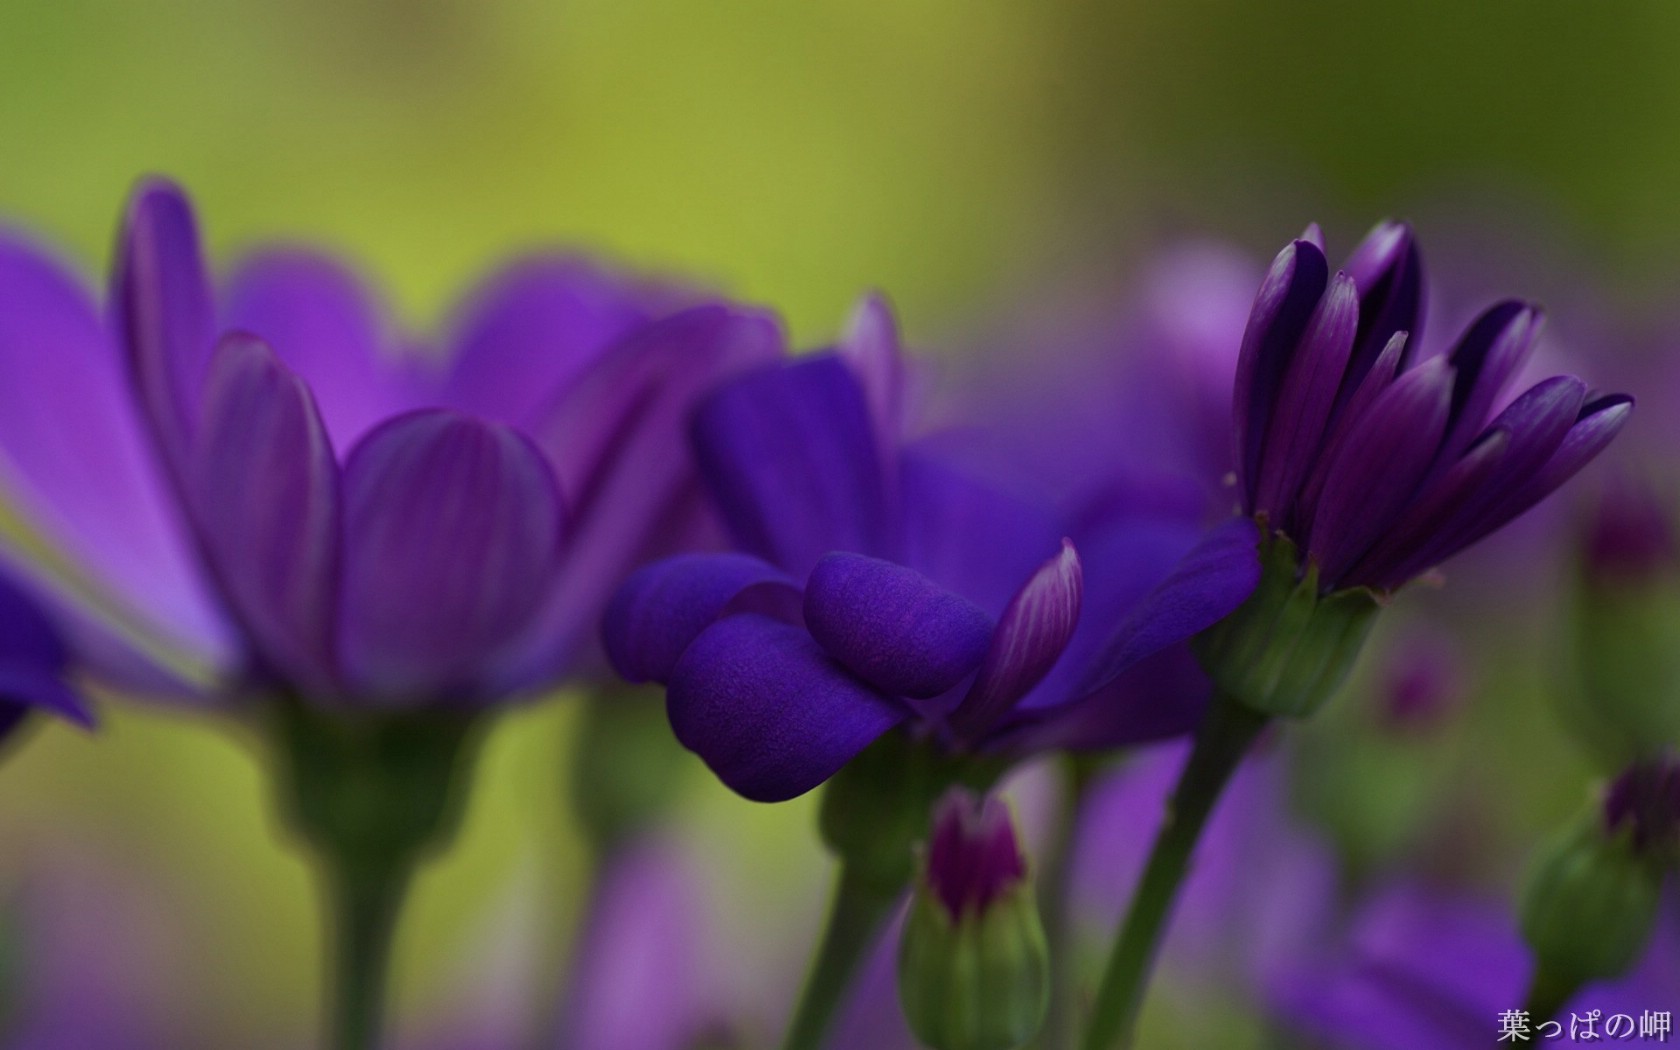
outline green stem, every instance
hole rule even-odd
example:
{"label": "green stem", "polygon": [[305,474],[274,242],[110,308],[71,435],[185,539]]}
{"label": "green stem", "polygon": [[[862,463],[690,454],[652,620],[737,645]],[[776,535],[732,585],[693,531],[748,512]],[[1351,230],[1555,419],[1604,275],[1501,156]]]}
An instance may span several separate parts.
{"label": "green stem", "polygon": [[1067,1050],[1073,1043],[1078,997],[1078,969],[1074,955],[1075,946],[1069,911],[1069,884],[1077,832],[1095,772],[1088,760],[1079,756],[1064,756],[1057,765],[1062,781],[1058,811],[1039,879],[1039,904],[1050,949],[1050,998],[1045,1025],[1036,1044],[1040,1050]]}
{"label": "green stem", "polygon": [[1541,966],[1536,971],[1531,981],[1525,1001],[1524,1009],[1531,1021],[1537,1024],[1551,1019],[1558,1014],[1579,989],[1582,982],[1564,977]]}
{"label": "green stem", "polygon": [[1203,828],[1231,776],[1268,720],[1264,715],[1224,696],[1216,696],[1176,787],[1108,963],[1083,1045],[1086,1050],[1107,1050],[1131,1045],[1145,990],[1167,922]]}
{"label": "green stem", "polygon": [[888,889],[865,880],[843,866],[829,915],[827,925],[794,1015],[782,1044],[782,1050],[819,1050],[856,971],[899,896],[899,888]]}
{"label": "green stem", "polygon": [[325,877],[332,899],[333,931],[336,970],[331,1025],[332,1046],[339,1050],[375,1050],[380,1046],[391,957],[397,922],[412,874],[412,865],[401,861],[388,864],[339,864],[330,859]]}

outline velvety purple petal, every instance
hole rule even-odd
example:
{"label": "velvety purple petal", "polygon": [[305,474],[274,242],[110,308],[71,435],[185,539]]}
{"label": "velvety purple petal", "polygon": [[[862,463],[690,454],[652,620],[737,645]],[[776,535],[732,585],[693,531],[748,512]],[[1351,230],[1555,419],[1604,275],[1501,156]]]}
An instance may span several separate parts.
{"label": "velvety purple petal", "polygon": [[1433,462],[1446,426],[1453,386],[1453,371],[1444,358],[1433,358],[1395,380],[1352,431],[1330,468],[1311,529],[1309,554],[1317,561],[1326,587],[1334,583],[1392,524],[1395,516],[1412,499]]}
{"label": "velvety purple petal", "polygon": [[783,573],[756,557],[732,553],[678,555],[639,569],[623,583],[609,604],[603,620],[604,647],[614,669],[629,682],[666,681],[683,651],[701,631],[718,619],[742,593],[757,587],[780,587],[797,596],[798,586]]}
{"label": "velvety purple petal", "polygon": [[1061,552],[1042,566],[1022,587],[998,621],[974,684],[951,718],[953,727],[962,736],[972,740],[1000,721],[1021,698],[1038,685],[1067,648],[1079,621],[1083,592],[1083,574],[1079,556],[1072,543],[1064,538]]}
{"label": "velvety purple petal", "polygon": [[727,786],[750,800],[768,802],[791,799],[821,784],[872,742],[907,718],[908,711],[845,671],[803,630],[765,617],[742,615],[727,617],[707,629],[688,647],[672,675],[667,695],[670,720],[679,742],[699,755]]}
{"label": "velvety purple petal", "polygon": [[1186,644],[1176,644],[1140,660],[1102,687],[1070,701],[1024,709],[1017,705],[1018,718],[990,736],[988,748],[1014,755],[1031,755],[1047,751],[1106,752],[1158,742],[1191,733],[1203,721],[1213,688]]}
{"label": "velvety purple petal", "polygon": [[287,367],[307,381],[325,426],[337,450],[348,450],[365,432],[385,418],[416,405],[417,394],[407,388],[395,361],[384,359],[387,340],[378,303],[354,273],[332,259],[305,249],[263,251],[245,260],[230,278],[224,296],[223,327],[249,332],[261,338]]}
{"label": "velvety purple petal", "polygon": [[1396,333],[1373,363],[1359,386],[1333,416],[1312,469],[1297,499],[1294,525],[1301,533],[1294,537],[1299,544],[1310,541],[1310,529],[1329,469],[1350,435],[1398,374],[1410,340],[1407,333]]}
{"label": "velvety purple petal", "polygon": [[694,424],[699,463],[726,520],[742,546],[800,577],[808,574],[822,555],[835,549],[892,556],[887,496],[867,400],[855,377],[842,361],[830,353],[756,371],[725,385],[701,406]]}
{"label": "velvety purple petal", "polygon": [[450,371],[443,390],[443,403],[469,413],[515,425],[525,425],[615,343],[633,329],[653,318],[641,288],[580,258],[546,254],[520,260],[492,277],[470,300],[457,327]]}
{"label": "velvety purple petal", "polygon": [[[1412,347],[1421,341],[1424,307],[1422,262],[1415,238],[1408,224],[1385,222],[1373,229],[1349,257],[1345,269],[1359,289],[1359,327],[1339,403],[1346,403],[1363,381],[1377,358],[1398,333],[1414,333],[1418,338],[1406,341]],[[1398,363],[1403,369],[1408,362],[1403,359]]]}
{"label": "velvety purple petal", "polygon": [[1252,511],[1258,488],[1265,438],[1270,429],[1274,406],[1297,347],[1330,277],[1322,248],[1300,239],[1285,248],[1274,261],[1256,297],[1239,353],[1234,391],[1234,418],[1235,460],[1246,511]]}
{"label": "velvety purple petal", "polygon": [[784,351],[781,330],[773,315],[745,308],[714,305],[690,309],[641,327],[606,351],[547,408],[532,435],[549,457],[571,510],[561,572],[565,586],[556,588],[531,635],[531,644],[512,654],[504,671],[511,684],[544,679],[575,663],[579,652],[595,645],[601,614],[618,583],[635,567],[658,556],[693,549],[717,529],[699,496],[697,468],[690,449],[689,426],[696,406],[715,386],[745,369],[779,358]]}
{"label": "velvety purple petal", "polygon": [[1258,528],[1249,519],[1235,519],[1213,530],[1184,557],[1170,575],[1135,606],[1128,618],[1113,631],[1085,678],[1082,693],[1097,690],[1137,662],[1176,643],[1184,641],[1221,620],[1246,601],[1259,581]]}
{"label": "velvety purple petal", "polygon": [[1320,452],[1332,408],[1342,384],[1359,319],[1359,305],[1353,280],[1340,272],[1334,276],[1308,324],[1284,376],[1269,427],[1252,510],[1270,515],[1273,525],[1292,532],[1287,520],[1298,492]]}
{"label": "velvety purple petal", "polygon": [[335,680],[334,631],[340,560],[340,499],[338,466],[309,390],[258,338],[236,333],[225,337],[217,348],[206,385],[202,415],[188,470],[189,496],[200,539],[224,598],[245,628],[266,669],[305,687],[324,688]]}
{"label": "velvety purple petal", "polygon": [[995,624],[983,610],[912,569],[897,564],[857,554],[838,552],[823,556],[812,573],[805,588],[804,617],[810,633],[832,657],[856,675],[889,695],[928,699],[947,691],[981,664]]}
{"label": "velvety purple petal", "polygon": [[906,368],[897,321],[890,305],[882,294],[873,293],[864,297],[854,309],[836,352],[853,372],[864,392],[876,430],[876,444],[884,455],[890,456],[898,443],[904,422],[905,404]]}
{"label": "velvety purple petal", "polygon": [[470,687],[486,660],[526,626],[551,586],[558,560],[562,508],[551,470],[540,452],[518,432],[442,410],[425,410],[398,417],[373,430],[352,452],[344,469],[344,585],[340,632],[342,662],[349,677],[363,691],[399,699],[436,699]]}
{"label": "velvety purple petal", "polygon": [[154,434],[173,464],[182,463],[191,434],[202,387],[214,346],[215,313],[194,215],[183,190],[166,180],[143,181],[130,200],[118,250],[113,295],[118,337],[124,346],[142,406]]}
{"label": "velvety purple petal", "polygon": [[1517,301],[1505,301],[1490,308],[1474,322],[1447,356],[1456,373],[1452,401],[1450,426],[1441,450],[1441,465],[1454,461],[1482,430],[1499,397],[1524,365],[1538,341],[1544,318],[1539,308]]}
{"label": "velvety purple petal", "polygon": [[[133,649],[146,639],[146,650],[182,651],[192,663],[219,665],[228,657],[230,639],[219,608],[202,579],[194,548],[137,407],[120,352],[98,318],[90,297],[69,273],[27,242],[0,235],[0,388],[12,393],[0,417],[0,471],[16,520],[5,531],[17,568],[39,584],[43,599],[75,612],[77,649],[106,678],[133,685]],[[119,668],[109,657],[128,651]]]}

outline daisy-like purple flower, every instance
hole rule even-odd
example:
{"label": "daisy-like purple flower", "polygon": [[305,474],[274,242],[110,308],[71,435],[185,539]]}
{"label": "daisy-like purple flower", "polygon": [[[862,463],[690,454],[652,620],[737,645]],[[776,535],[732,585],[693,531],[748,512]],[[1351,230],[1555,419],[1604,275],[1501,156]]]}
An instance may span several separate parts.
{"label": "daisy-like purple flower", "polygon": [[1342,270],[1331,273],[1317,227],[1279,253],[1256,298],[1241,348],[1235,392],[1236,475],[1243,512],[1288,538],[1316,570],[1322,592],[1360,587],[1389,592],[1505,525],[1546,496],[1601,452],[1626,422],[1633,403],[1626,395],[1593,393],[1580,379],[1563,375],[1537,383],[1496,413],[1504,393],[1537,342],[1541,310],[1518,300],[1502,302],[1485,311],[1446,354],[1418,362],[1411,350],[1423,312],[1423,270],[1410,228],[1400,224],[1382,224],[1354,252]]}
{"label": "daisy-like purple flower", "polygon": [[24,524],[11,530],[13,560],[51,591],[81,657],[118,684],[137,689],[226,693],[275,686],[321,704],[405,709],[443,704],[470,707],[554,680],[588,658],[601,605],[623,573],[649,555],[690,540],[697,509],[684,429],[691,404],[722,375],[781,354],[779,325],[764,313],[717,303],[685,304],[682,292],[620,277],[575,257],[537,256],[515,264],[467,298],[437,353],[421,352],[390,327],[354,274],[310,251],[264,250],[219,282],[208,274],[191,206],[178,187],[153,180],[134,193],[122,230],[108,326],[86,292],[55,262],[15,236],[0,240],[0,374],[18,406],[0,416],[0,466]]}
{"label": "daisy-like purple flower", "polygon": [[[738,793],[761,802],[791,798],[821,784],[882,735],[901,729],[945,754],[1015,756],[1038,747],[1112,743],[1128,731],[1079,701],[1222,617],[1245,598],[1258,576],[1252,527],[1242,524],[1202,540],[1195,526],[1136,508],[1114,510],[1101,533],[1103,575],[1091,577],[1067,535],[1074,530],[1045,506],[999,490],[903,437],[900,391],[905,373],[892,320],[879,300],[869,300],[838,350],[759,370],[729,383],[708,399],[696,416],[695,437],[703,473],[742,552],[681,556],[645,567],[624,584],[604,620],[608,655],[626,679],[666,683],[670,719],[678,737]],[[1099,609],[1103,620],[1081,625],[1081,607]]]}

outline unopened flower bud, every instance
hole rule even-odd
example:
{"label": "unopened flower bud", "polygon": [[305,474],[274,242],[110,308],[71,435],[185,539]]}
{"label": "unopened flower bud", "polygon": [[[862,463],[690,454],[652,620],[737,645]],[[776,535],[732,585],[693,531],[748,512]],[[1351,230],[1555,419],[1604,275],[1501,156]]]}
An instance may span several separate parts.
{"label": "unopened flower bud", "polygon": [[1230,616],[1197,637],[1192,644],[1202,666],[1219,690],[1250,708],[1267,715],[1304,718],[1316,712],[1345,683],[1380,607],[1373,593],[1362,587],[1321,594],[1317,566],[1309,563],[1303,570],[1296,547],[1285,537],[1276,534],[1263,542],[1261,582],[1248,600]]}
{"label": "unopened flower bud", "polygon": [[1672,869],[1680,864],[1680,759],[1668,758],[1634,764],[1613,782],[1606,794],[1603,809],[1605,825],[1612,835],[1625,833],[1637,855],[1659,869]]}
{"label": "unopened flower bud", "polygon": [[1048,1005],[1049,977],[1048,950],[1031,882],[1007,807],[995,797],[979,798],[962,788],[953,788],[939,802],[900,947],[899,993],[905,1016],[918,1039],[934,1050],[1012,1050],[1033,1038],[1043,1024]]}

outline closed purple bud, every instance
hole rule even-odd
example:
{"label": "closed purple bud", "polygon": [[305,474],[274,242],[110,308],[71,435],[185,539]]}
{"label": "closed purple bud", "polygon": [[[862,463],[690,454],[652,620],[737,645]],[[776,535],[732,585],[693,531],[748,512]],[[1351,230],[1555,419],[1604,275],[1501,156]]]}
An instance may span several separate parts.
{"label": "closed purple bud", "polygon": [[1583,563],[1590,580],[1610,584],[1624,580],[1637,581],[1680,565],[1680,552],[1668,503],[1652,488],[1626,475],[1617,475],[1606,485],[1594,506],[1583,542]]}
{"label": "closed purple bud", "polygon": [[1026,877],[1026,865],[1007,806],[993,795],[982,799],[963,788],[952,788],[937,804],[927,855],[927,881],[955,922],[967,913],[980,913]]}
{"label": "closed purple bud", "polygon": [[1605,796],[1603,810],[1605,825],[1612,835],[1627,830],[1636,853],[1662,861],[1673,861],[1680,853],[1680,760],[1671,757],[1631,765],[1612,783]]}

